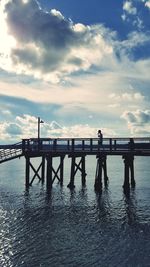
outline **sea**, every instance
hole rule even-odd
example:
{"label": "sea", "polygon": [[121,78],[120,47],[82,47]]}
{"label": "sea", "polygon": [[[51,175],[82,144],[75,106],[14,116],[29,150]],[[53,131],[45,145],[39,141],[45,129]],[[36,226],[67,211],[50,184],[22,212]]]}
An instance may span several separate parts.
{"label": "sea", "polygon": [[[101,193],[94,192],[94,183],[96,167],[96,158],[93,156],[86,156],[86,186],[82,188],[80,172],[76,174],[75,181],[75,187],[72,191],[67,187],[70,177],[70,168],[71,164],[70,160],[66,156],[64,170],[64,183],[62,188],[56,179],[54,183],[51,191],[46,189],[46,184],[41,184],[37,177],[34,181],[31,187],[27,190],[25,187],[25,162],[24,158],[14,160],[0,164],[0,267],[93,267],[146,267],[150,266],[150,157],[135,157],[134,161],[136,186],[128,194],[124,194],[122,186],[124,179],[124,164],[122,158],[118,156],[112,156],[108,157],[107,163],[109,182],[105,189],[104,185]],[[33,166],[38,166],[40,159],[36,159]],[[57,168],[57,158],[54,163]]]}

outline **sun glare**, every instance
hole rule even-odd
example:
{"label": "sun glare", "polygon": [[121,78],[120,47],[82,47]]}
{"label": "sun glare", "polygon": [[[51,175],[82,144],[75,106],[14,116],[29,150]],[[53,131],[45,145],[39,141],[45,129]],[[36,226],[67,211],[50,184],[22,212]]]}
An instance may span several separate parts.
{"label": "sun glare", "polygon": [[28,3],[28,0],[22,0],[23,3],[26,4]]}
{"label": "sun glare", "polygon": [[1,3],[0,4],[0,26],[1,24],[0,31],[0,54],[6,55],[6,54],[8,55],[10,53],[11,49],[15,47],[16,45],[16,40],[13,38],[14,37],[8,34],[8,30],[6,22],[6,14],[4,12],[4,5],[3,7]]}

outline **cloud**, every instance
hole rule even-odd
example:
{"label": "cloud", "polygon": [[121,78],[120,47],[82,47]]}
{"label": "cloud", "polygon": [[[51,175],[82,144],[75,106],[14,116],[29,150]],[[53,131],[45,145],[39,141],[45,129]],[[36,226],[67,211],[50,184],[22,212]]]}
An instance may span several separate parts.
{"label": "cloud", "polygon": [[145,97],[140,93],[135,92],[133,93],[128,93],[124,92],[121,94],[112,93],[109,95],[108,96],[111,102],[112,103],[107,105],[109,106],[107,107],[115,109],[119,108],[120,110],[128,105],[129,106],[134,106],[134,108],[137,104],[137,106],[143,102]]}
{"label": "cloud", "polygon": [[[92,127],[97,128],[99,124],[104,128],[108,127],[118,132],[118,136],[122,132],[127,135],[128,128],[120,117],[121,115],[127,108],[132,111],[139,108],[142,109],[149,107],[149,85],[150,81],[149,72],[150,61],[148,64],[148,60],[133,62],[126,59],[124,62],[119,62],[113,65],[113,70],[107,70],[93,74],[75,77],[73,84],[68,86],[66,85],[50,85],[46,83],[26,85],[16,84],[3,84],[0,83],[0,91],[5,95],[17,96],[14,103],[13,98],[6,97],[7,105],[3,107],[7,109],[10,107],[15,119],[16,114],[19,115],[24,113],[37,116],[39,113],[44,121],[55,120],[68,128],[70,124],[75,125],[81,124],[85,126],[88,122],[90,128]],[[26,123],[28,121],[27,117],[19,116],[22,117],[17,122],[18,124],[22,124],[23,117],[25,121],[25,125],[23,127],[25,135],[20,137],[37,137],[37,119],[33,116],[34,123],[30,124]],[[45,122],[41,127],[41,132],[43,136],[51,136],[51,131],[49,125],[47,127]],[[90,114],[94,114],[94,119],[90,121],[88,117]],[[23,98],[30,100],[30,104],[28,101],[23,102]],[[56,136],[61,136],[59,129]],[[14,106],[19,108],[14,111]],[[66,134],[70,135],[70,129]],[[71,78],[69,82],[73,82]],[[65,131],[62,135],[65,136]],[[89,134],[90,130],[86,133]]]}
{"label": "cloud", "polygon": [[[113,44],[114,50],[116,54],[120,56],[120,62],[118,62],[118,65],[126,67],[127,69],[124,68],[125,73],[129,72],[128,73],[128,75],[133,74],[135,68],[137,70],[137,66],[141,66],[138,71],[143,71],[144,63],[145,65],[146,76],[148,74],[147,71],[148,70],[146,65],[150,63],[150,56],[149,51],[150,41],[150,37],[149,32],[139,31],[133,31],[128,34],[127,38],[121,41],[116,40]],[[133,69],[129,71],[128,71],[128,67],[129,65],[133,67]],[[145,73],[143,77],[145,78]]]}
{"label": "cloud", "polygon": [[22,131],[20,125],[19,125],[15,123],[11,123],[5,128],[7,129],[5,129],[7,133],[13,136],[13,135],[18,136],[22,135]]}
{"label": "cloud", "polygon": [[138,101],[142,101],[144,98],[144,96],[139,93],[125,93],[124,91],[124,93],[120,95],[121,94],[116,95],[118,94],[113,93],[109,95],[109,98],[112,100],[114,100],[118,102],[118,101],[121,102],[125,101],[127,104],[127,101],[131,101],[133,102]]}
{"label": "cloud", "polygon": [[145,2],[145,6],[150,9],[150,0],[149,0]]}
{"label": "cloud", "polygon": [[[0,137],[1,141],[10,142],[17,142],[21,139],[26,138],[36,138],[37,136],[37,129],[38,124],[37,119],[36,117],[26,114],[22,116],[17,116],[14,123],[10,122],[5,122],[0,124]],[[91,127],[90,125],[86,124],[77,124],[69,126],[62,126],[58,123],[55,121],[53,121],[49,123],[47,122],[43,122],[45,123],[40,126],[41,137],[54,138],[78,138],[76,137],[85,138],[89,138],[91,137],[96,138],[98,129],[97,127]],[[102,127],[101,129],[106,137],[112,136],[116,136],[116,135],[115,131],[109,128]]]}
{"label": "cloud", "polygon": [[4,115],[10,116],[11,115],[11,111],[6,109],[2,110],[1,109],[1,113]]}
{"label": "cloud", "polygon": [[[26,1],[20,0],[5,0],[0,3],[1,20],[6,29],[0,32],[0,36],[4,47],[8,44],[8,50],[1,49],[0,56],[0,67],[7,71],[25,75],[57,84],[61,81],[66,85],[75,74],[85,73],[92,72],[94,68],[101,71],[108,71],[115,72],[126,63],[129,61],[128,56],[132,55],[135,48],[141,46],[148,45],[150,41],[149,35],[137,32],[131,33],[126,40],[121,41],[117,39],[116,33],[111,31],[100,24],[96,25],[87,26],[80,23],[74,24],[71,20],[67,19],[58,11],[53,9],[49,12],[44,11],[35,0],[30,0]],[[36,89],[36,99],[44,100],[43,98],[47,98],[50,91],[48,87],[43,94]],[[124,4],[125,10],[132,10],[131,2],[127,1]],[[12,38],[13,42],[6,41],[4,37],[4,33],[6,38]],[[29,90],[26,88],[23,94],[27,95]],[[35,95],[31,87],[31,92],[30,96]],[[2,87],[1,91],[6,91]]]}
{"label": "cloud", "polygon": [[5,141],[7,144],[12,141],[13,142],[17,142],[15,141],[19,140],[23,133],[22,130],[21,126],[18,123],[14,122],[16,123],[8,122],[2,122],[4,123],[0,123],[0,138],[1,142]]}
{"label": "cloud", "polygon": [[149,123],[150,121],[150,110],[137,110],[134,112],[125,112],[123,116],[124,118],[128,120],[129,123],[133,123],[142,124]]}
{"label": "cloud", "polygon": [[149,135],[150,129],[150,110],[138,110],[134,111],[125,111],[122,115],[121,117],[126,120],[129,129],[131,133],[137,135],[142,134],[147,135],[145,134]]}
{"label": "cloud", "polygon": [[62,126],[55,121],[52,121],[50,125],[50,129],[53,130],[62,129]]}
{"label": "cloud", "polygon": [[6,130],[9,125],[8,123],[4,122],[5,123],[0,123],[0,138],[1,142],[4,141],[8,140],[6,141],[8,142],[10,136],[7,132]]}
{"label": "cloud", "polygon": [[125,40],[124,40],[117,45],[121,45],[119,46],[122,47],[126,48],[126,52],[127,50],[127,46],[128,48],[128,49],[132,51],[132,48],[136,48],[138,46],[142,46],[150,42],[150,37],[144,32],[133,31],[128,34],[128,38]]}
{"label": "cloud", "polygon": [[[142,29],[144,28],[143,20],[140,18],[141,14],[141,13],[135,5],[136,4],[137,4],[135,0],[135,2],[130,0],[131,1],[125,1],[123,4],[123,13],[121,17],[123,21],[127,21],[127,22],[132,24],[135,28],[136,27],[141,30]],[[134,2],[134,6],[133,4]]]}
{"label": "cloud", "polygon": [[[60,81],[61,78],[74,72],[88,70],[93,64],[98,65],[104,57],[112,53],[112,47],[105,39],[103,35],[106,30],[100,25],[86,26],[82,24],[75,24],[70,20],[65,19],[63,15],[58,11],[53,9],[49,13],[41,9],[38,3],[34,0],[29,0],[25,2],[22,0],[4,0],[5,5],[0,4],[1,20],[6,29],[0,33],[0,37],[3,42],[3,47],[5,47],[6,42],[8,46],[7,52],[2,48],[0,53],[1,57],[1,62],[0,67],[8,71],[14,71],[19,74],[22,73],[28,75],[32,75],[37,78],[42,79],[56,83]],[[12,41],[9,47],[8,38],[12,38]]]}
{"label": "cloud", "polygon": [[135,15],[137,14],[137,10],[136,7],[134,7],[131,1],[125,1],[123,4],[123,10],[127,12],[128,14]]}

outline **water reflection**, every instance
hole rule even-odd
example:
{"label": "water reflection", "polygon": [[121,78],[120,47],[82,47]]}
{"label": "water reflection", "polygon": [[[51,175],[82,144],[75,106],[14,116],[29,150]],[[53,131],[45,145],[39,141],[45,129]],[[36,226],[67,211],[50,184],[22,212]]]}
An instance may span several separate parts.
{"label": "water reflection", "polygon": [[[102,194],[94,193],[94,190],[87,187],[74,189],[70,191],[65,187],[60,188],[57,184],[53,189],[48,192],[42,187],[38,190],[34,187],[28,192],[24,192],[24,196],[16,200],[18,201],[15,215],[17,219],[11,222],[13,217],[9,216],[9,225],[12,247],[5,243],[11,252],[10,259],[12,266],[40,266],[44,260],[44,266],[100,266],[101,261],[103,266],[120,266],[120,261],[125,259],[129,252],[125,245],[129,243],[130,256],[132,256],[132,246],[133,232],[133,228],[127,226],[137,225],[138,221],[137,210],[138,208],[136,195],[136,191],[131,190],[129,195],[118,194],[115,199],[111,188],[109,189],[103,188]],[[111,263],[113,257],[114,264]],[[123,223],[125,227],[121,227]],[[138,245],[140,247],[140,239]],[[124,246],[124,250],[120,249]],[[64,262],[62,264],[62,257]]]}
{"label": "water reflection", "polygon": [[124,221],[127,222],[128,225],[132,226],[138,223],[139,221],[137,213],[137,202],[135,189],[131,189],[129,193],[128,191],[128,194],[124,194],[123,201],[124,199],[124,210],[126,214],[125,215]]}
{"label": "water reflection", "polygon": [[7,195],[3,194],[3,196],[4,197],[0,198],[1,201],[0,202],[0,239],[0,266],[13,266],[12,263],[11,258],[13,255],[13,251],[12,247],[13,239],[10,232],[9,225],[9,216],[13,216],[13,210],[10,210],[12,209],[8,207],[8,210],[5,205],[5,200],[7,199]]}
{"label": "water reflection", "polygon": [[97,220],[103,222],[110,221],[111,217],[111,205],[112,207],[110,195],[108,188],[105,188],[102,193],[96,193],[96,203],[97,207],[96,205]]}

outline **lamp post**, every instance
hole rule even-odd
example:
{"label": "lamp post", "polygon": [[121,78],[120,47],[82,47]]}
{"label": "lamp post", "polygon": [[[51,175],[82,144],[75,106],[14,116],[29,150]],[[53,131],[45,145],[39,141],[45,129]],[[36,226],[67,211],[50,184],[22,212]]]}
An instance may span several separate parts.
{"label": "lamp post", "polygon": [[38,118],[38,141],[40,138],[40,124],[45,122],[41,120],[39,116]]}

